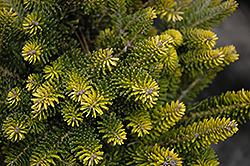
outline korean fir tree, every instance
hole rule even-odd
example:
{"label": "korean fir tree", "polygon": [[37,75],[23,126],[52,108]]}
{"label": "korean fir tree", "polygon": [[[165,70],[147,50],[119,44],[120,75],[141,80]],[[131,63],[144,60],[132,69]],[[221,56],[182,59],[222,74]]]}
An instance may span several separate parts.
{"label": "korean fir tree", "polygon": [[[212,82],[218,72],[239,58],[234,45],[217,48],[216,43],[218,36],[211,30],[237,9],[238,3],[233,0],[224,1],[220,0],[151,0],[144,2],[135,0],[0,0],[0,7],[0,112],[0,161],[1,165],[33,165],[37,166],[58,165],[98,165],[102,166],[121,165],[154,166],[209,165],[214,166],[219,164],[218,159],[210,145],[225,140],[236,133],[238,123],[244,123],[249,116],[250,92],[243,89],[237,92],[229,91],[217,97],[212,97],[200,102],[193,102],[197,95]],[[159,26],[153,26],[156,19]]]}

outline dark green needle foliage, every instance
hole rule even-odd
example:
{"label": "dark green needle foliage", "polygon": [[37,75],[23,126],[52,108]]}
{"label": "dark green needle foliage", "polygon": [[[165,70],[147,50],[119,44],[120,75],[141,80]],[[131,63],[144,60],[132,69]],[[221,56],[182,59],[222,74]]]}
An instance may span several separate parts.
{"label": "dark green needle foliage", "polygon": [[[219,164],[217,156],[210,145],[227,139],[236,133],[238,123],[244,123],[250,116],[250,92],[244,89],[237,92],[229,91],[216,97],[212,97],[202,101],[194,102],[195,98],[204,88],[208,87],[219,72],[226,66],[237,60],[239,56],[234,46],[215,47],[220,34],[216,34],[211,30],[236,10],[238,3],[233,0],[150,0],[146,1],[136,0],[36,0],[0,0],[0,148],[0,165],[27,165],[42,166],[55,165],[64,166],[80,165],[95,166],[131,165],[144,166],[148,165],[157,166],[206,165],[214,166]],[[157,18],[157,26],[154,25]]]}

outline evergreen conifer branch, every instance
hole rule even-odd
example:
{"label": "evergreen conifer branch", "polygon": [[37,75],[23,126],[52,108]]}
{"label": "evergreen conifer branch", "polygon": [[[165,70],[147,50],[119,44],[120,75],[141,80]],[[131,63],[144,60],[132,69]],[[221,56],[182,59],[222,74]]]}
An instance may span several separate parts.
{"label": "evergreen conifer branch", "polygon": [[56,13],[56,12],[59,8],[60,11],[60,6],[61,5],[57,4],[61,2],[58,0],[59,1],[55,0],[57,1],[45,0],[40,1],[36,0],[24,0],[24,2],[23,2],[25,6],[25,8],[30,10],[36,8],[38,12],[39,11],[44,10],[50,11],[48,10],[53,11]]}
{"label": "evergreen conifer branch", "polygon": [[166,22],[174,21],[172,22],[180,21],[184,18],[181,15],[185,13],[182,11],[180,11],[180,8],[177,8],[177,2],[173,0],[169,0],[165,1],[163,0],[155,0],[155,5],[157,12],[157,14],[161,14],[160,17],[161,18],[165,18],[163,17],[167,16],[166,20],[168,21]]}
{"label": "evergreen conifer branch", "polygon": [[215,155],[215,151],[214,153],[213,149],[209,148],[205,149],[204,148],[204,152],[203,150],[201,157],[200,155],[199,158],[197,160],[197,164],[194,164],[194,166],[203,165],[211,165],[216,166],[220,164],[218,161],[217,155]]}
{"label": "evergreen conifer branch", "polygon": [[[219,165],[218,159],[209,145],[216,142],[225,140],[237,132],[237,122],[244,122],[250,117],[249,110],[250,91],[227,92],[220,96],[193,103],[197,95],[212,82],[218,72],[240,58],[233,45],[217,48],[216,43],[218,36],[210,30],[222,21],[236,9],[238,5],[236,1],[230,0],[223,2],[219,0],[197,0],[193,3],[189,0],[150,0],[144,3],[140,0],[95,0],[79,1],[43,0],[39,1],[33,0],[20,1],[13,6],[16,0],[0,2],[5,7],[0,7],[0,87],[0,144],[1,148],[0,163],[11,165],[137,165]],[[152,27],[157,17],[163,29]]]}
{"label": "evergreen conifer branch", "polygon": [[5,163],[7,163],[7,165],[15,165],[13,164],[20,165],[24,164],[29,161],[28,160],[30,156],[29,154],[32,148],[34,148],[34,144],[37,143],[38,140],[42,138],[40,135],[40,137],[35,139],[35,140],[28,143],[26,141],[24,142],[18,142],[20,143],[15,145],[21,147],[22,147],[21,151],[15,151],[17,150],[12,148],[8,153],[10,153],[8,157],[5,159]]}
{"label": "evergreen conifer branch", "polygon": [[4,24],[2,30],[0,41],[0,53],[2,49],[2,45],[5,31],[6,31],[6,27],[8,24],[9,18],[10,20],[12,16],[13,18],[16,14],[17,13],[13,13],[12,7],[9,11],[8,11],[4,9],[3,10],[2,12],[1,10],[0,17],[2,19],[4,18],[3,22]]}
{"label": "evergreen conifer branch", "polygon": [[[237,2],[233,0],[226,1],[218,5],[213,6],[213,1],[208,0],[210,1],[202,0],[204,1],[198,1],[193,4],[191,8],[184,12],[186,16],[187,17],[183,16],[186,20],[185,19],[185,24],[187,24],[187,27],[192,28],[197,28],[212,29],[222,21],[229,15],[234,11],[235,11],[238,6]],[[180,23],[176,28],[180,25],[183,23]]]}
{"label": "evergreen conifer branch", "polygon": [[156,144],[154,146],[150,147],[138,147],[135,152],[133,152],[132,151],[131,156],[134,160],[134,161],[127,164],[127,165],[131,165],[132,164],[137,166],[142,165],[168,165],[175,166],[182,165],[182,163],[181,158],[179,158],[177,153],[174,152],[174,149],[170,150],[163,147],[161,147]]}
{"label": "evergreen conifer branch", "polygon": [[98,122],[99,126],[100,125],[98,128],[100,133],[104,133],[103,137],[101,138],[108,138],[107,143],[113,142],[112,143],[112,145],[115,146],[116,144],[120,145],[124,144],[124,140],[128,139],[126,137],[126,133],[121,120],[116,118],[116,117],[115,113],[111,113],[110,116],[102,116],[102,122]]}
{"label": "evergreen conifer branch", "polygon": [[[243,89],[237,92],[232,91],[232,92],[228,91],[227,93],[223,94],[219,97],[214,97],[210,99],[205,100],[201,103],[200,104],[196,103],[191,106],[190,110],[187,110],[188,113],[187,116],[183,117],[183,120],[193,121],[195,119],[202,119],[209,116],[209,117],[213,116],[214,117],[218,116],[229,117],[238,121],[242,123],[242,120],[244,123],[248,117],[249,119],[249,113],[248,108],[250,103],[249,102],[249,91],[246,91]],[[208,107],[205,110],[204,107]]]}
{"label": "evergreen conifer branch", "polygon": [[158,101],[159,105],[163,105],[167,102],[171,102],[172,100],[179,99],[177,100],[181,101],[181,98],[177,98],[177,94],[180,86],[182,73],[181,72],[179,68],[176,69],[176,70],[171,73],[163,74],[162,74],[158,83],[158,84],[160,87],[159,95],[159,99]]}
{"label": "evergreen conifer branch", "polygon": [[52,142],[53,144],[45,137],[43,141],[42,139],[39,143],[39,146],[33,151],[31,156],[30,159],[30,164],[33,165],[50,165],[48,164],[56,165],[55,161],[53,160],[61,160],[60,153],[64,152],[60,149],[60,146],[63,142],[69,135],[69,133],[65,133],[67,134],[61,135],[61,138],[58,138],[58,137],[54,135],[57,139],[56,142]]}
{"label": "evergreen conifer branch", "polygon": [[41,86],[42,82],[42,78],[41,74],[35,74],[33,73],[29,75],[27,80],[26,83],[27,83],[26,86],[27,90],[30,91],[32,90],[32,92],[35,92],[37,88]]}
{"label": "evergreen conifer branch", "polygon": [[237,127],[237,123],[233,120],[232,122],[229,117],[228,119],[224,118],[221,119],[217,117],[216,119],[212,118],[203,120],[198,123],[195,122],[191,125],[189,125],[185,128],[181,126],[177,131],[173,130],[169,132],[174,136],[168,140],[168,138],[164,138],[167,140],[159,143],[159,145],[167,145],[171,147],[175,147],[179,152],[183,152],[186,153],[186,152],[194,150],[198,152],[199,151],[198,149],[202,147],[207,148],[211,143],[215,143],[217,144],[219,140],[223,141],[237,132],[238,128]]}
{"label": "evergreen conifer branch", "polygon": [[210,50],[215,47],[216,41],[218,38],[216,34],[210,31],[196,28],[192,29],[188,29],[184,31],[183,32],[185,37],[184,39],[184,43],[189,49],[206,48],[210,49]]}
{"label": "evergreen conifer branch", "polygon": [[171,104],[169,104],[167,103],[165,107],[160,107],[159,109],[155,109],[152,114],[152,121],[154,125],[153,128],[155,130],[159,132],[157,133],[162,133],[167,131],[179,121],[185,113],[185,106],[183,103],[179,103],[178,99],[176,102],[172,101]]}
{"label": "evergreen conifer branch", "polygon": [[82,122],[84,118],[81,116],[83,116],[81,110],[80,112],[80,108],[79,104],[78,104],[74,102],[67,102],[66,100],[66,103],[64,103],[61,110],[61,114],[63,115],[64,121],[66,121],[68,125],[72,126],[73,128],[76,124],[77,127]]}
{"label": "evergreen conifer branch", "polygon": [[132,127],[134,128],[130,131],[133,133],[138,133],[138,137],[143,137],[145,135],[150,133],[150,131],[152,128],[153,127],[151,121],[150,117],[147,112],[144,111],[144,112],[137,113],[129,116],[125,118],[131,122],[126,126],[128,127]]}

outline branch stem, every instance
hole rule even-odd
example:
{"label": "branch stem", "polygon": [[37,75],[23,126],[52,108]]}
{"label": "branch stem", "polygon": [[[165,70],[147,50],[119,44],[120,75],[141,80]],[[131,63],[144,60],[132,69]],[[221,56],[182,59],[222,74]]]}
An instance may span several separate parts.
{"label": "branch stem", "polygon": [[87,50],[86,50],[82,41],[79,35],[75,30],[74,32],[78,39],[81,45],[84,52],[87,53]]}
{"label": "branch stem", "polygon": [[183,91],[182,92],[180,96],[177,100],[181,101],[184,97],[185,98],[188,92],[201,80],[201,77],[199,77],[196,79]]}

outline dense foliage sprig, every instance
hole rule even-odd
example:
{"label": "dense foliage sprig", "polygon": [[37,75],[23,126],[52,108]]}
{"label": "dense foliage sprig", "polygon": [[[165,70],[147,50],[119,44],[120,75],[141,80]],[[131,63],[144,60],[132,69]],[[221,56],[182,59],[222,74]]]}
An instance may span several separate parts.
{"label": "dense foliage sprig", "polygon": [[235,10],[238,5],[236,1],[230,0],[225,1],[217,0],[197,0],[193,2],[189,0],[151,0],[144,2],[140,0],[87,0],[83,1],[42,0],[38,1],[30,0],[19,1],[15,0],[6,1],[0,0],[0,88],[1,92],[0,101],[0,164],[5,165],[102,165],[152,165],[156,166],[161,165],[179,166],[184,165],[219,165],[214,151],[210,148],[210,144],[225,140],[237,132],[237,122],[244,122],[249,117],[250,92],[245,90],[228,92],[196,103],[192,102],[200,92],[212,82],[218,72],[239,58],[234,45],[216,48],[217,35],[210,29],[216,26]]}

